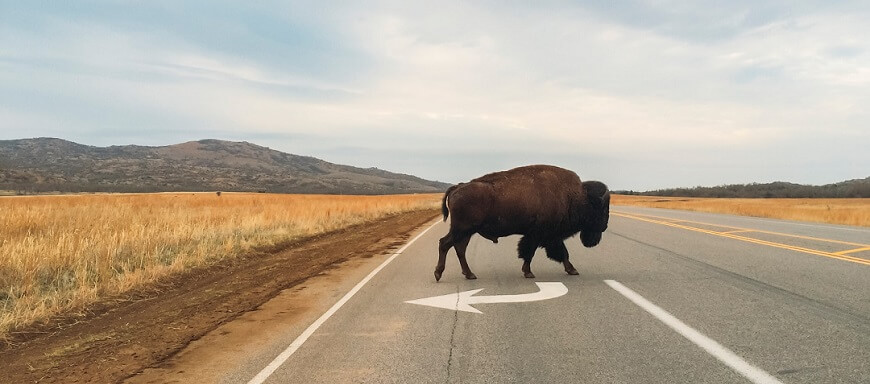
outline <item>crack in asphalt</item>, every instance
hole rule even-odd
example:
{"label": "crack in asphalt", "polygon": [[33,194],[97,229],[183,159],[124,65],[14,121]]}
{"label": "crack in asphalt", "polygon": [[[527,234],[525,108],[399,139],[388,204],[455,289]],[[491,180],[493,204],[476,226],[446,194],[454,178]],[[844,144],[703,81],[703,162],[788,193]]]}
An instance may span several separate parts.
{"label": "crack in asphalt", "polygon": [[[447,363],[447,372],[446,379],[445,383],[451,383],[451,371],[453,355],[453,352],[456,346],[455,343],[455,338],[456,330],[458,322],[459,311],[454,309],[454,316],[453,323],[451,329],[450,346]],[[459,300],[459,295],[457,295],[456,308],[458,308]],[[457,286],[457,292],[459,294],[459,287]]]}

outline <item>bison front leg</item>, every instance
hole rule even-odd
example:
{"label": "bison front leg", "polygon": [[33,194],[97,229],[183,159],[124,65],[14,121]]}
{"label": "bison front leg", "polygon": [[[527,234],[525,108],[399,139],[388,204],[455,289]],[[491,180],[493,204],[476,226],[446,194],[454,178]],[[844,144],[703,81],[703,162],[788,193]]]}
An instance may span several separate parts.
{"label": "bison front leg", "polygon": [[563,241],[554,241],[545,245],[545,249],[547,253],[548,258],[562,263],[565,270],[569,275],[577,275],[579,274],[574,266],[569,262],[569,254]]}
{"label": "bison front leg", "polygon": [[522,270],[525,278],[535,278],[535,277],[530,268],[530,264],[536,250],[539,246],[539,243],[534,239],[529,236],[524,236],[519,240],[518,251],[518,257],[524,260]]}
{"label": "bison front leg", "polygon": [[567,274],[572,275],[579,275],[579,273],[576,269],[568,259],[567,254],[566,257],[563,263],[564,268]]}

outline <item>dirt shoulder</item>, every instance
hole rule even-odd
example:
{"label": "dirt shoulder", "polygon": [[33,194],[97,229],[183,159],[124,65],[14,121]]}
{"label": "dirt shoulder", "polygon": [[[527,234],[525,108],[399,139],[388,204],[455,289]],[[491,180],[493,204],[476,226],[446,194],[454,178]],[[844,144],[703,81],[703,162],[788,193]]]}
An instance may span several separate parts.
{"label": "dirt shoulder", "polygon": [[291,288],[345,261],[387,253],[404,244],[414,230],[434,219],[439,214],[434,209],[397,215],[321,235],[294,243],[281,250],[249,255],[175,276],[129,294],[95,305],[85,316],[61,320],[62,327],[44,327],[31,333],[19,334],[13,345],[0,346],[0,359],[3,363],[3,382],[34,383],[119,382],[149,368],[158,367],[191,343],[209,332],[247,312],[253,311],[286,289]]}

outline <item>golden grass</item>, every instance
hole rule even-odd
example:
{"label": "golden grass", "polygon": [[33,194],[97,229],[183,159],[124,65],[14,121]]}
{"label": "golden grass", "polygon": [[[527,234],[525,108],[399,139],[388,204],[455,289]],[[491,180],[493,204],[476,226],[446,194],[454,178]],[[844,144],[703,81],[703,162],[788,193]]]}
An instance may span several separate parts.
{"label": "golden grass", "polygon": [[759,199],[731,198],[693,198],[615,195],[612,198],[612,205],[637,206],[732,214],[759,217],[783,219],[801,221],[861,226],[870,226],[870,198],[834,199],[801,199],[781,198]]}
{"label": "golden grass", "polygon": [[171,273],[265,247],[371,220],[395,213],[439,207],[441,194],[377,196],[293,195],[225,193],[221,196],[211,193],[166,193],[151,194],[0,197],[0,339],[16,327],[47,319],[56,314],[78,309],[105,296],[121,293]]}

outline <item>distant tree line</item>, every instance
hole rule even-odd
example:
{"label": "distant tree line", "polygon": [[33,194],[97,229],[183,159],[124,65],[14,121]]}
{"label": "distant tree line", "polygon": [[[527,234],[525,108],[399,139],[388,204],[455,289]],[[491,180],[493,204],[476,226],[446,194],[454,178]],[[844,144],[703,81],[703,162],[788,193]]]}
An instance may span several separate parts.
{"label": "distant tree line", "polygon": [[655,190],[643,192],[627,191],[619,191],[618,193],[634,195],[678,197],[709,197],[732,198],[870,198],[870,177],[864,179],[854,180],[838,183],[819,186],[805,185],[783,182],[740,184],[726,185],[711,187],[677,188]]}

